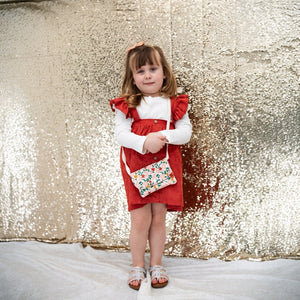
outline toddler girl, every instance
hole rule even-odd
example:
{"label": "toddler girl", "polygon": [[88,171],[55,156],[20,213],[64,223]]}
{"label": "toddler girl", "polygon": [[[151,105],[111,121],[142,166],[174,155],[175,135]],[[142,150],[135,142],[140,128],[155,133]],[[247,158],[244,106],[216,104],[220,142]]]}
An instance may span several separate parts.
{"label": "toddler girl", "polygon": [[[168,278],[166,271],[162,266],[162,258],[166,236],[165,221],[167,211],[181,211],[183,207],[182,180],[182,162],[180,146],[190,140],[192,127],[188,115],[188,97],[184,95],[177,95],[177,87],[176,80],[161,48],[147,45],[142,41],[127,50],[125,73],[122,86],[122,93],[121,97],[110,101],[112,109],[116,111],[115,130],[116,140],[122,147],[120,162],[131,220],[130,239],[129,237],[133,268],[129,275],[128,283],[131,288],[138,290],[142,281],[146,276],[144,256],[147,243],[149,239],[150,255],[150,271],[152,287],[157,288],[167,286]],[[168,144],[169,162],[175,176],[177,183],[154,192],[143,198],[132,182],[127,172],[122,156],[122,151],[124,151],[126,162],[132,172],[158,161],[166,156],[166,144]],[[166,130],[168,111],[171,102],[171,112],[170,129]]]}

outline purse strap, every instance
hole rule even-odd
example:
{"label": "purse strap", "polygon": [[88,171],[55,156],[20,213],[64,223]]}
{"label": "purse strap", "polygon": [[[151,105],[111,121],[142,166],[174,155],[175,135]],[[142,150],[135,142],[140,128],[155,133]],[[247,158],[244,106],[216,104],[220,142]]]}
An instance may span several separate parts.
{"label": "purse strap", "polygon": [[[170,126],[171,114],[171,101],[170,99],[166,100],[169,102],[168,105],[167,112],[168,116],[167,117],[167,121],[166,130],[169,130]],[[126,162],[126,158],[124,150],[122,145],[122,159],[124,163],[127,172],[130,176],[130,170]],[[168,160],[169,158],[168,148],[168,144],[166,142],[166,155],[165,159]]]}

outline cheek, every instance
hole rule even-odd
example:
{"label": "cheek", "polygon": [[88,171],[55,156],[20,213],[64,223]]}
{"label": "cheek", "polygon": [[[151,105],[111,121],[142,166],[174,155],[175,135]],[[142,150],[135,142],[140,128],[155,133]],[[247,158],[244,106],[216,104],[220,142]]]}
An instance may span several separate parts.
{"label": "cheek", "polygon": [[136,84],[136,77],[134,75],[132,80],[133,84]]}
{"label": "cheek", "polygon": [[133,84],[136,84],[134,85],[139,84],[140,80],[139,76],[135,75],[134,77],[133,75]]}

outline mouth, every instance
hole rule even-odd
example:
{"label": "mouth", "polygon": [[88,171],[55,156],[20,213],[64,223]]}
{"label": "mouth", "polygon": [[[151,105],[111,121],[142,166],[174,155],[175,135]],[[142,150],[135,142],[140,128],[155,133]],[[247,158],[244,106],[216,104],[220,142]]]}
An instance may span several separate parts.
{"label": "mouth", "polygon": [[151,82],[147,83],[144,83],[144,85],[153,85],[154,83],[155,82]]}

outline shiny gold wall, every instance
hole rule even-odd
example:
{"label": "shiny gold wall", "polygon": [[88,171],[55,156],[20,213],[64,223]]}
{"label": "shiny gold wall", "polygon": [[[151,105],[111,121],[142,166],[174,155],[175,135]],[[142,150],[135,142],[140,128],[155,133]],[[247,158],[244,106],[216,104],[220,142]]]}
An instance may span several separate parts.
{"label": "shiny gold wall", "polygon": [[193,125],[193,138],[183,149],[184,160],[184,188],[186,207],[184,213],[172,213],[167,216],[168,234],[165,254],[198,257],[218,257],[226,259],[249,257],[267,258],[274,257],[298,257],[300,252],[299,149],[299,1],[268,0],[264,1],[236,0],[190,0],[184,1],[92,0],[64,1],[30,3],[0,4],[0,228],[0,237],[2,241],[34,239],[56,242],[82,242],[95,244],[102,247],[128,248],[129,218],[119,166],[119,148],[113,136],[114,116],[107,101],[119,95],[126,49],[137,41],[144,40],[163,48],[178,78],[179,84],[190,97],[192,106],[190,112]]}

